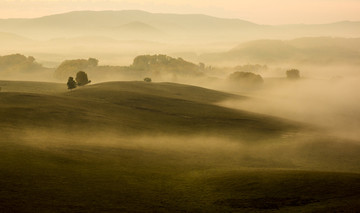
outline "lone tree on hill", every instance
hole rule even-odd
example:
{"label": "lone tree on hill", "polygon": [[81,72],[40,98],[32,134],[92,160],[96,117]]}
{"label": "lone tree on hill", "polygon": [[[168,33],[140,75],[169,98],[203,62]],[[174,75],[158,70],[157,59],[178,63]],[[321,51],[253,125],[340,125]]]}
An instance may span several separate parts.
{"label": "lone tree on hill", "polygon": [[300,74],[299,70],[295,69],[289,69],[291,70],[287,70],[286,73],[288,79],[298,79],[300,78]]}
{"label": "lone tree on hill", "polygon": [[87,74],[83,71],[79,71],[78,73],[77,71],[76,77],[76,81],[78,86],[83,86],[91,82],[91,81],[88,80],[88,78]]}
{"label": "lone tree on hill", "polygon": [[151,78],[147,77],[143,79],[145,80],[143,81],[150,83],[152,81]]}
{"label": "lone tree on hill", "polygon": [[76,83],[73,78],[74,77],[69,77],[67,84],[69,90],[70,88],[70,90],[76,88],[77,87]]}

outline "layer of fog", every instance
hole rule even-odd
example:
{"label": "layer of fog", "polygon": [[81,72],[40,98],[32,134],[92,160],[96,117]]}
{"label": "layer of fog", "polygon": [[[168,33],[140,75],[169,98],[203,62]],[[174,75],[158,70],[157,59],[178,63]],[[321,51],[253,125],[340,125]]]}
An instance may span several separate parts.
{"label": "layer of fog", "polygon": [[327,67],[323,68],[319,67],[304,68],[301,72],[302,78],[297,80],[291,80],[284,78],[286,72],[282,71],[282,78],[274,78],[274,76],[280,76],[281,72],[277,71],[270,73],[263,73],[264,76],[273,76],[264,79],[264,84],[262,88],[250,91],[232,90],[240,94],[245,94],[251,97],[245,100],[237,101],[231,100],[223,101],[220,105],[233,108],[276,116],[298,121],[306,123],[320,127],[330,135],[334,135],[355,140],[360,140],[360,134],[359,130],[360,124],[360,95],[358,92],[360,89],[360,75],[357,68],[343,67]]}
{"label": "layer of fog", "polygon": [[2,47],[0,51],[0,55],[6,55],[18,53],[35,57],[37,61],[47,67],[57,67],[63,61],[73,59],[94,57],[100,60],[102,64],[109,65],[125,66],[131,64],[133,59],[138,55],[155,54],[161,53],[177,57],[182,57],[188,60],[197,60],[199,54],[214,52],[224,52],[239,44],[238,40],[224,42],[202,40],[204,41],[193,43],[186,43],[177,41],[173,42],[145,40],[118,40],[113,38],[93,36],[55,38],[50,40],[29,40],[22,42],[18,40],[12,41],[1,41],[0,35],[0,44]]}
{"label": "layer of fog", "polygon": [[[278,68],[270,66],[268,70],[258,72],[264,79],[264,86],[251,90],[246,90],[235,85],[230,86],[226,78],[233,70],[220,69],[217,73],[206,73],[206,76],[200,77],[175,76],[170,73],[162,73],[156,76],[150,76],[155,83],[164,81],[194,85],[217,90],[248,96],[248,99],[234,100],[230,100],[220,103],[222,106],[265,114],[303,122],[312,125],[320,127],[329,134],[335,135],[355,140],[359,140],[360,134],[358,130],[360,126],[360,94],[357,92],[360,88],[360,76],[358,68],[350,66],[338,67],[311,66],[299,65],[294,67],[288,64],[285,64]],[[54,78],[53,70],[48,70],[40,73],[36,72],[28,73],[15,73],[8,76],[1,74],[1,80],[22,80],[45,81],[51,82],[56,81]],[[103,73],[88,73],[90,80],[95,83],[110,81],[139,81],[148,76],[137,75],[129,76],[111,73],[108,76]],[[302,79],[292,81],[285,78],[285,71],[290,68],[299,68]],[[3,85],[2,91],[16,91],[16,88],[11,89]],[[66,82],[62,82],[64,85],[64,91],[66,91]]]}
{"label": "layer of fog", "polygon": [[255,144],[248,141],[221,138],[216,136],[196,135],[155,135],[131,136],[119,135],[111,133],[100,132],[84,133],[79,132],[75,136],[61,131],[41,131],[34,129],[28,130],[20,132],[15,132],[11,137],[15,137],[18,144],[24,145],[57,155],[78,159],[83,157],[86,161],[86,156],[93,155],[100,159],[108,157],[96,154],[96,150],[110,149],[119,154],[133,150],[160,156],[167,156],[175,159],[179,158],[180,162],[194,166],[199,165],[219,169],[223,168],[232,169],[246,168],[289,169],[332,171],[360,172],[360,168],[358,164],[360,151],[359,145],[350,141],[346,141],[335,138],[325,137],[311,133],[299,135],[278,140],[259,142]]}

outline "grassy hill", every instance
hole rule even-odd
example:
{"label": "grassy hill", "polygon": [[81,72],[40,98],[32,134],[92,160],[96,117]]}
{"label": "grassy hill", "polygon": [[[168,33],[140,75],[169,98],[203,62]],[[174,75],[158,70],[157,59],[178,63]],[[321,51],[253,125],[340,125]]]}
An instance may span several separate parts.
{"label": "grassy hill", "polygon": [[0,207],[1,212],[190,212],[267,212],[271,211],[290,212],[312,212],[351,211],[359,209],[360,193],[359,155],[360,148],[357,142],[328,137],[320,132],[310,134],[304,125],[273,117],[220,107],[215,104],[226,99],[243,99],[248,98],[197,87],[170,83],[112,82],[90,85],[67,92],[65,85],[52,83],[1,81],[0,104]]}
{"label": "grassy hill", "polygon": [[[100,129],[110,131],[116,131],[120,133],[155,134],[163,133],[180,134],[218,134],[228,137],[249,137],[262,138],[260,132],[265,132],[270,135],[280,135],[289,130],[295,130],[297,125],[267,116],[238,111],[217,106],[212,104],[230,98],[241,98],[233,95],[192,86],[188,86],[169,83],[158,83],[150,84],[143,82],[113,82],[93,85],[61,94],[51,94],[3,93],[1,101],[6,107],[2,108],[2,116],[7,118],[6,123],[14,123],[18,128],[37,127],[44,128],[48,126],[54,128],[65,129],[70,131],[76,126],[74,131],[83,130],[93,130]],[[54,84],[53,89],[59,84]]]}

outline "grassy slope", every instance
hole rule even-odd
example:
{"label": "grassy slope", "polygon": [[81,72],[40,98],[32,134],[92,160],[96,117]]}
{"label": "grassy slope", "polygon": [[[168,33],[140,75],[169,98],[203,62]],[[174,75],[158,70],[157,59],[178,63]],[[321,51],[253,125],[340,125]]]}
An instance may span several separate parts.
{"label": "grassy slope", "polygon": [[[141,82],[114,82],[90,86],[65,93],[61,90],[51,93],[45,92],[49,85],[43,87],[38,84],[38,93],[19,93],[15,91],[8,93],[0,92],[0,111],[1,115],[0,128],[0,212],[62,212],[66,211],[85,212],[182,212],[186,211],[207,212],[246,212],[279,210],[284,212],[303,211],[313,211],[326,212],[337,210],[349,211],[360,208],[360,174],[272,169],[282,167],[269,161],[256,164],[258,159],[251,155],[240,160],[237,152],[225,152],[220,149],[214,151],[141,147],[131,147],[121,146],[116,143],[137,143],[131,137],[117,137],[124,134],[155,133],[171,134],[193,135],[202,131],[238,137],[253,138],[258,134],[280,140],[279,135],[301,128],[292,123],[266,116],[223,108],[210,104],[233,96],[196,87],[168,83],[148,84]],[[104,135],[96,136],[94,132],[108,131],[115,130],[115,139],[108,138]],[[328,161],[333,156],[325,150],[316,157],[326,156]],[[96,143],[90,144],[83,143],[91,136]],[[83,135],[77,129],[93,130]],[[250,165],[268,169],[248,169]],[[190,136],[181,143],[191,143]],[[108,140],[115,140],[115,144],[107,145]],[[359,150],[358,146],[354,146],[352,150]],[[342,151],[335,146],[337,153]],[[26,135],[22,130],[29,130]],[[205,145],[211,141],[204,140]]]}
{"label": "grassy slope", "polygon": [[288,131],[297,129],[295,125],[275,118],[224,108],[211,104],[229,98],[238,98],[232,95],[191,86],[187,86],[167,83],[151,84],[143,82],[114,82],[94,85],[68,92],[52,94],[2,93],[0,115],[4,118],[0,125],[12,125],[18,128],[47,128],[72,130],[97,131],[106,131],[117,132],[121,134],[158,134],[162,133],[181,134],[218,134],[229,137],[249,137],[254,139],[261,138],[259,132],[278,136]]}
{"label": "grassy slope", "polygon": [[58,83],[38,82],[26,81],[6,81],[0,80],[0,87],[2,88],[0,92],[13,92],[30,93],[51,94],[57,93],[64,92],[66,91],[66,87],[62,84]]}

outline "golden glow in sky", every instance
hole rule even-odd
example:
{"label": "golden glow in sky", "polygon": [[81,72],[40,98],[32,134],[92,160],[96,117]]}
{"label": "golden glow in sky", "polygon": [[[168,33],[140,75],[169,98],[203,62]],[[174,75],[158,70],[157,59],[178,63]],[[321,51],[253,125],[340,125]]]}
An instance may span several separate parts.
{"label": "golden glow in sky", "polygon": [[360,0],[261,0],[0,0],[0,18],[19,18],[38,17],[58,13],[81,10],[120,10],[133,9],[142,10],[159,13],[196,13],[228,18],[237,18],[261,24],[279,24],[302,23],[328,23],[346,20],[353,21],[360,21]]}

